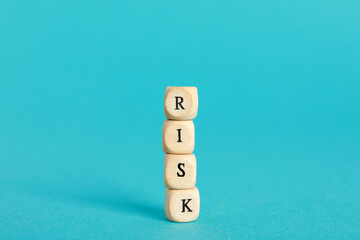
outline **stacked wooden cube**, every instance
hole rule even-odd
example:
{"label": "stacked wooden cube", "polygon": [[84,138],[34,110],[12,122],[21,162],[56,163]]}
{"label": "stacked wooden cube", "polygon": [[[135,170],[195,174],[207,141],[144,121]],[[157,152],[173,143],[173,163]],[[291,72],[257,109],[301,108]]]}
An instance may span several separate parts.
{"label": "stacked wooden cube", "polygon": [[198,110],[198,95],[196,87],[166,87],[164,106],[166,119],[164,122],[162,130],[162,143],[165,154],[164,169],[164,180],[166,188],[165,207],[166,216],[170,220],[176,222],[189,222],[198,219],[200,208],[200,198],[198,189],[195,187],[196,181],[196,158],[193,153],[195,142],[195,132],[194,125],[192,120],[196,117]]}

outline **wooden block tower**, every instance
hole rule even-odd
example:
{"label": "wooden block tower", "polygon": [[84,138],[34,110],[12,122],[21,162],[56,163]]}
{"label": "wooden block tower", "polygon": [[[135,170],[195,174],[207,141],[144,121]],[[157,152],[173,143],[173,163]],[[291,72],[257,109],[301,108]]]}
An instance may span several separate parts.
{"label": "wooden block tower", "polygon": [[164,169],[164,180],[166,188],[165,205],[165,211],[168,219],[175,222],[189,222],[198,219],[200,208],[200,198],[198,189],[195,187],[196,181],[196,158],[193,153],[195,142],[195,132],[194,125],[192,120],[196,117],[198,109],[198,95],[196,87],[167,87],[165,92],[164,109],[167,120],[164,121],[162,131],[162,143],[165,154]]}

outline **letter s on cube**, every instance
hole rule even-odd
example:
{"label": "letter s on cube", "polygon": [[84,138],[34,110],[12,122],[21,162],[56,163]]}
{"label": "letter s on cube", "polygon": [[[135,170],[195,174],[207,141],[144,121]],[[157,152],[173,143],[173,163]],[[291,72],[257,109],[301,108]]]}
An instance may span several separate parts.
{"label": "letter s on cube", "polygon": [[189,189],[194,187],[196,183],[196,158],[194,154],[165,154],[164,165],[164,180],[165,186],[169,189]]}

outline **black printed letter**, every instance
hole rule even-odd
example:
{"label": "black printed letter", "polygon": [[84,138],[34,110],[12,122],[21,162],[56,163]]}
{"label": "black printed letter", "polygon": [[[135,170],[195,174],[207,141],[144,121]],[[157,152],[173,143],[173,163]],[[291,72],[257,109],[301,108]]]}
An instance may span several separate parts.
{"label": "black printed letter", "polygon": [[[182,200],[182,212],[185,212],[185,208],[187,208],[188,212],[192,212],[192,210],[186,205],[193,199],[180,199]],[[187,200],[186,204],[185,202]]]}
{"label": "black printed letter", "polygon": [[182,142],[181,139],[181,130],[183,129],[177,129],[178,133],[178,141],[176,142]]}
{"label": "black printed letter", "polygon": [[177,172],[177,176],[180,177],[184,177],[185,176],[185,172],[184,169],[181,168],[181,166],[185,167],[185,164],[184,163],[180,163],[178,164],[178,168],[182,173],[183,174],[179,174],[179,172]]}
{"label": "black printed letter", "polygon": [[[183,102],[183,97],[177,96],[175,96],[176,100],[176,106],[175,110],[180,110],[178,106],[180,106],[184,111],[185,109],[182,105],[181,103]],[[177,100],[181,99],[180,100],[180,101]]]}

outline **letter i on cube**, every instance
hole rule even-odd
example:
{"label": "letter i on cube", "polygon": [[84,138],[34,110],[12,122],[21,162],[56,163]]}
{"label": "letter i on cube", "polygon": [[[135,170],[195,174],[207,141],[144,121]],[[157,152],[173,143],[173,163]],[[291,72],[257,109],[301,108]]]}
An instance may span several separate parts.
{"label": "letter i on cube", "polygon": [[196,181],[196,158],[193,152],[195,144],[195,128],[192,120],[196,117],[198,110],[198,95],[196,87],[167,87],[165,92],[164,109],[167,120],[164,121],[162,132],[162,143],[165,154],[164,167],[164,182],[166,187],[165,208],[165,212],[168,219],[175,222],[189,222],[198,219],[200,208],[200,198],[198,189],[195,187]]}

